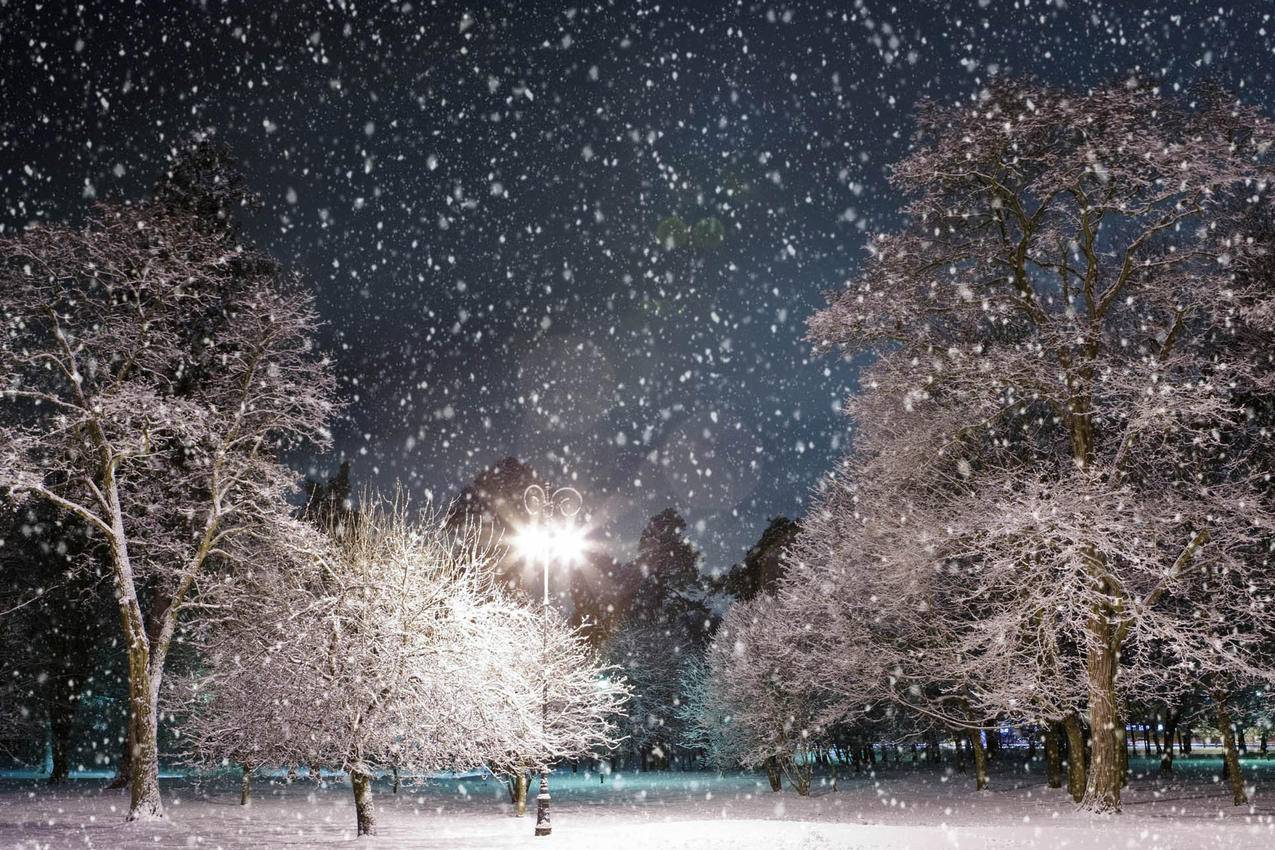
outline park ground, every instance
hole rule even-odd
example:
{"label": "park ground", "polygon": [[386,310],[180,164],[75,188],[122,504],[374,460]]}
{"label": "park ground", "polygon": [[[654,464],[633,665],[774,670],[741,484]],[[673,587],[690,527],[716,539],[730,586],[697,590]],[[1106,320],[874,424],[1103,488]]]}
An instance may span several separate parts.
{"label": "park ground", "polygon": [[[392,793],[386,782],[376,785],[380,835],[356,844],[389,850],[431,848],[499,850],[528,847],[616,850],[695,848],[699,850],[874,850],[878,848],[1139,848],[1143,850],[1268,850],[1275,847],[1275,760],[1244,762],[1252,802],[1235,808],[1217,777],[1218,758],[1180,760],[1175,778],[1159,780],[1151,760],[1136,759],[1120,816],[1093,817],[1077,811],[1063,791],[1047,788],[1038,766],[1004,765],[994,773],[990,791],[974,792],[970,776],[935,768],[888,767],[873,776],[843,777],[835,790],[822,778],[809,798],[770,791],[762,775],[699,773],[621,773],[601,779],[596,773],[561,771],[553,777],[553,836],[534,839],[534,800],[526,818],[514,817],[502,784],[479,776],[430,780]],[[104,791],[101,778],[80,778],[54,790],[34,778],[0,778],[0,848],[18,850],[182,848],[328,848],[354,843],[354,814],[350,786],[338,776],[289,784],[282,776],[258,778],[251,806],[239,806],[237,782],[231,777],[212,779],[170,778],[163,781],[170,823],[158,825],[122,825],[127,799],[122,791]]]}

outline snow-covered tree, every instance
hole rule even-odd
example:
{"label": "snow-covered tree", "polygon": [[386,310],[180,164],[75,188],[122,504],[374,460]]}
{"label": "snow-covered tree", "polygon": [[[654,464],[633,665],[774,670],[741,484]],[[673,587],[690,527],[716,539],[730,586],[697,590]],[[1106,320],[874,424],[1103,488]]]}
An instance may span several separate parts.
{"label": "snow-covered tree", "polygon": [[[616,746],[615,716],[625,700],[625,686],[599,665],[582,637],[562,620],[514,600],[498,588],[495,566],[501,556],[476,525],[455,526],[433,511],[411,512],[401,503],[366,501],[331,527],[328,540],[311,545],[298,559],[295,544],[277,556],[298,561],[289,568],[260,566],[212,586],[198,627],[207,666],[173,696],[189,715],[183,730],[198,761],[217,763],[304,763],[348,771],[354,792],[358,834],[374,834],[376,823],[371,784],[376,774],[470,768],[485,764],[501,770],[543,765]],[[543,651],[524,648],[505,639],[509,632],[545,634]],[[259,564],[274,564],[271,539],[262,537]],[[300,528],[282,539],[306,539]]]}
{"label": "snow-covered tree", "polygon": [[288,280],[271,259],[241,243],[219,218],[211,223],[185,203],[167,203],[161,191],[159,200],[101,207],[81,227],[45,224],[0,239],[0,383],[6,402],[0,429],[0,487],[16,499],[42,498],[85,522],[108,549],[129,663],[132,762],[130,820],[162,817],[157,758],[157,702],[166,660],[184,608],[194,599],[207,566],[233,535],[283,511],[294,477],[275,460],[276,449],[301,439],[324,440],[334,386],[328,365],[313,350],[314,315],[309,297]]}
{"label": "snow-covered tree", "polygon": [[[190,735],[202,750],[227,759],[241,759],[246,743],[233,730],[248,727],[254,740],[259,731],[290,730],[267,756],[272,760],[319,765],[349,772],[354,793],[359,835],[376,832],[371,784],[376,772],[398,768],[424,770],[452,768],[465,759],[478,735],[504,717],[487,715],[490,705],[473,703],[486,670],[486,656],[466,652],[468,644],[481,637],[475,620],[483,592],[482,551],[456,540],[435,521],[418,522],[402,505],[366,505],[330,530],[332,541],[292,569],[264,572],[259,581],[245,575],[224,584],[225,596],[214,603],[228,618],[209,621],[206,655],[210,673],[193,685],[210,693],[204,712],[193,714]],[[269,696],[256,705],[244,698],[261,679],[263,669],[271,669]]]}
{"label": "snow-covered tree", "polygon": [[[494,704],[489,711],[498,727],[475,736],[475,752],[483,754],[481,761],[498,774],[509,778],[512,801],[519,816],[525,813],[528,772],[589,756],[600,757],[617,748],[622,740],[622,718],[631,689],[618,668],[602,664],[597,650],[590,644],[583,626],[573,627],[558,613],[500,592],[480,609],[488,638],[471,646],[471,653],[488,672],[484,675],[488,690],[508,703]],[[524,645],[493,639],[496,634],[536,635]],[[478,763],[471,760],[462,766],[471,767]]]}
{"label": "snow-covered tree", "polygon": [[316,606],[301,610],[291,606],[306,600],[313,587],[323,585],[322,567],[334,560],[330,541],[316,528],[290,517],[280,516],[269,526],[235,540],[234,558],[212,568],[194,613],[186,627],[185,639],[199,652],[191,668],[169,675],[164,684],[163,710],[177,719],[176,745],[183,760],[200,769],[216,769],[233,764],[242,771],[241,804],[249,803],[253,771],[265,765],[316,765],[311,737],[320,733],[308,711],[320,692],[296,673],[296,665],[304,656],[303,642],[314,639]]}
{"label": "snow-covered tree", "polygon": [[[719,771],[737,769],[742,765],[756,767],[748,761],[754,736],[751,730],[735,720],[729,697],[730,690],[704,657],[692,656],[684,661],[679,679],[679,690],[683,697],[675,711],[679,719],[683,746],[703,753],[708,764]],[[777,759],[767,758],[764,764],[773,791],[779,791],[783,785]]]}
{"label": "snow-covered tree", "polygon": [[680,671],[684,662],[696,656],[698,651],[674,634],[670,627],[629,619],[607,642],[603,649],[604,658],[619,669],[632,688],[632,697],[627,707],[625,732],[626,748],[641,769],[670,767],[677,749],[685,741],[678,709],[686,699],[681,687]]}
{"label": "snow-covered tree", "polygon": [[[1197,675],[1217,667],[1262,669],[1250,628],[1269,629],[1270,574],[1259,555],[1273,524],[1258,429],[1246,400],[1271,389],[1270,291],[1237,275],[1262,249],[1247,223],[1252,206],[1266,204],[1275,127],[1255,110],[1213,91],[1187,101],[1132,82],[1081,93],[1022,83],[999,84],[968,103],[924,106],[915,151],[895,168],[895,183],[913,197],[904,229],[872,238],[867,268],[809,322],[815,344],[876,354],[847,410],[857,424],[855,459],[805,525],[812,528],[800,558],[853,571],[883,569],[919,582],[904,604],[932,605],[913,625],[965,636],[945,654],[914,659],[943,690],[962,689],[985,710],[1067,712],[1079,681],[1093,734],[1084,805],[1095,810],[1119,809],[1120,668],[1128,646],[1157,642]],[[925,631],[903,635],[933,647]]]}
{"label": "snow-covered tree", "polygon": [[764,593],[731,606],[706,653],[707,677],[693,675],[692,693],[708,693],[709,698],[698,697],[692,701],[708,709],[689,718],[699,737],[718,749],[715,757],[748,767],[765,765],[775,787],[777,773],[784,775],[800,796],[809,795],[816,748],[822,734],[817,697],[793,672],[794,658],[804,652],[802,637],[808,629],[787,619],[772,595]]}

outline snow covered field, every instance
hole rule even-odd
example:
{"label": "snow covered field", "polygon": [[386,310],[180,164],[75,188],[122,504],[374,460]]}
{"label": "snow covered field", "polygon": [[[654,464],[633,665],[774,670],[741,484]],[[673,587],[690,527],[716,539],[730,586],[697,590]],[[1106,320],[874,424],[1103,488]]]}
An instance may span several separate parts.
{"label": "snow covered field", "polygon": [[[1235,809],[1213,779],[1217,759],[1178,763],[1182,771],[1173,783],[1136,777],[1126,790],[1123,815],[1098,819],[1076,813],[1063,791],[1046,789],[1040,776],[1005,769],[994,775],[992,791],[975,794],[968,776],[945,778],[935,770],[884,769],[878,777],[843,780],[838,791],[820,786],[811,798],[771,793],[760,776],[672,773],[624,774],[600,783],[596,775],[562,773],[554,778],[554,835],[548,839],[533,839],[534,806],[525,819],[514,818],[501,785],[479,779],[436,781],[392,795],[383,783],[376,786],[381,834],[368,844],[384,848],[494,848],[549,847],[615,850],[638,848],[703,848],[709,850],[852,848],[1182,848],[1186,850],[1275,847],[1275,762],[1246,761],[1245,772],[1257,783],[1252,805]],[[124,793],[101,791],[101,780],[83,780],[55,792],[36,781],[0,781],[0,848],[72,848],[290,848],[333,847],[354,841],[354,814],[349,785],[337,779],[321,788],[304,781],[291,785],[259,779],[252,806],[240,808],[235,782],[164,781],[170,825],[123,827]],[[1135,770],[1147,770],[1152,763],[1135,761]]]}

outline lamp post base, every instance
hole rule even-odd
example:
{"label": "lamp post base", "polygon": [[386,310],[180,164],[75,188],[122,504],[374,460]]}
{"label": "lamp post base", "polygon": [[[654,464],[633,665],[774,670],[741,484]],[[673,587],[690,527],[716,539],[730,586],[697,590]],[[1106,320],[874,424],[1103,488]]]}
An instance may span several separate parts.
{"label": "lamp post base", "polygon": [[540,773],[540,781],[537,799],[537,817],[534,836],[547,836],[551,834],[550,811],[550,794],[547,770],[542,769]]}

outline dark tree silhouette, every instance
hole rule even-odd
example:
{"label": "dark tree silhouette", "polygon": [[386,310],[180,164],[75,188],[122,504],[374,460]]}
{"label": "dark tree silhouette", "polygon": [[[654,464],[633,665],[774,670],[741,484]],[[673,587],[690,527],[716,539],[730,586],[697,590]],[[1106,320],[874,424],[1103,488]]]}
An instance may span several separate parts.
{"label": "dark tree silhouette", "polygon": [[764,592],[773,592],[784,572],[783,555],[787,547],[797,536],[799,525],[785,516],[772,518],[756,544],[748,550],[743,560],[718,580],[719,590],[735,599],[747,601]]}

